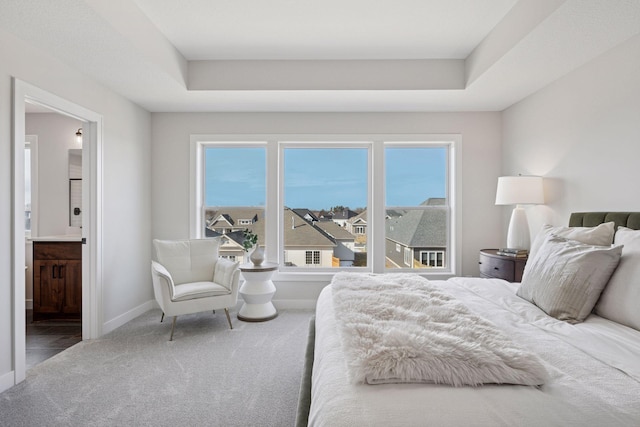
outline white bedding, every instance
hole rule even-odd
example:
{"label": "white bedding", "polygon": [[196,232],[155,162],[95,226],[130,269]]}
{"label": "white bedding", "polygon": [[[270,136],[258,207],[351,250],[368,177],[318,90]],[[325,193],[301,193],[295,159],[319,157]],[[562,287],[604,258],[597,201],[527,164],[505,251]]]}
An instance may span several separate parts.
{"label": "white bedding", "polygon": [[463,301],[470,310],[494,323],[516,342],[538,354],[551,376],[543,387],[503,385],[488,385],[477,387],[457,387],[429,384],[385,384],[381,385],[351,384],[347,378],[347,370],[340,340],[336,330],[330,286],[323,290],[317,303],[315,352],[312,379],[312,400],[309,418],[309,426],[461,426],[465,425],[500,426],[625,426],[640,425],[640,332],[592,315],[585,323],[573,325],[553,319],[536,307],[515,295],[516,285],[497,279],[456,278],[445,281],[431,281]]}

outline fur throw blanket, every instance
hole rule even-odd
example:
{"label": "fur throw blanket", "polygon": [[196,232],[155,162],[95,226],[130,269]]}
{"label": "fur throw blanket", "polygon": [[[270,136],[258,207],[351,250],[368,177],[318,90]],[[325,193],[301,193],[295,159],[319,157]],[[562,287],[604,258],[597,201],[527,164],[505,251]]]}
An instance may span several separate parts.
{"label": "fur throw blanket", "polygon": [[537,356],[517,345],[490,322],[470,312],[467,307],[420,276],[412,274],[387,274],[381,275],[339,272],[335,275],[331,285],[334,310],[351,382],[369,384],[415,382],[474,386],[486,383],[503,384],[542,385],[547,377],[547,372]]}

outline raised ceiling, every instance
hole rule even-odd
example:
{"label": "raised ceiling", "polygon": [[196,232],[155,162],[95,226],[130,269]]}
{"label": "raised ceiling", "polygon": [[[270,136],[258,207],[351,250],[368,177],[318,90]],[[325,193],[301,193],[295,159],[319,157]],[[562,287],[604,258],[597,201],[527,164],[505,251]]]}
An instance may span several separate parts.
{"label": "raised ceiling", "polygon": [[211,112],[315,111],[337,112],[501,111],[640,32],[640,0],[326,0],[319,2],[304,0],[60,0],[45,2],[34,0],[0,0],[0,31],[4,30],[42,49],[44,55],[52,55],[150,111]]}

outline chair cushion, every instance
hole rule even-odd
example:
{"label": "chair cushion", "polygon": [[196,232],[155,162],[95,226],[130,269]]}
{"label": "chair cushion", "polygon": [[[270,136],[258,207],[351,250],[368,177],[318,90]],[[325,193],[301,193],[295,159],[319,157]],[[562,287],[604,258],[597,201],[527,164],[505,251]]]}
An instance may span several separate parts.
{"label": "chair cushion", "polygon": [[212,281],[213,279],[215,265],[218,258],[218,250],[220,243],[220,238],[213,238],[209,239],[177,240],[154,240],[154,244],[158,260],[170,273],[175,285],[192,282]]}
{"label": "chair cushion", "polygon": [[223,286],[231,290],[231,281],[233,274],[237,268],[240,262],[234,262],[223,258],[219,258],[215,266],[213,280],[214,282]]}
{"label": "chair cushion", "polygon": [[232,292],[225,287],[210,281],[202,281],[198,282],[186,283],[176,286],[172,300],[175,301],[183,301],[209,297],[225,295],[228,295]]}

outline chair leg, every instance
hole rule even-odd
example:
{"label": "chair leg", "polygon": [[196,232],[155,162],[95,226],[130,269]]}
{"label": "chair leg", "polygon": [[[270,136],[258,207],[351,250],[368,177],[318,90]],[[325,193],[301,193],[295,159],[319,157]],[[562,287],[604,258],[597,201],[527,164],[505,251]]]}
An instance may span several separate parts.
{"label": "chair leg", "polygon": [[170,336],[170,340],[168,341],[172,341],[174,332],[175,324],[176,324],[177,316],[174,316],[173,318],[171,332]]}
{"label": "chair leg", "polygon": [[215,314],[215,310],[212,310],[213,314]]}
{"label": "chair leg", "polygon": [[233,326],[232,325],[230,316],[228,308],[223,309],[225,310],[226,316],[231,330],[232,328],[233,330]]}
{"label": "chair leg", "polygon": [[164,312],[163,312],[161,317],[161,321],[160,321],[162,324],[164,317]]}

